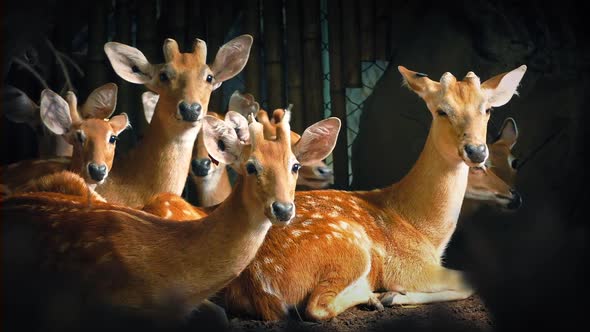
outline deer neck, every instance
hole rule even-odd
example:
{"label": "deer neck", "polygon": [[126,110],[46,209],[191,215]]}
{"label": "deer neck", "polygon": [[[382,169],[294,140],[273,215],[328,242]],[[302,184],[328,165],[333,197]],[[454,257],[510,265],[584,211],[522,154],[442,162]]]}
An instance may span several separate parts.
{"label": "deer neck", "polygon": [[206,177],[197,177],[193,176],[195,183],[197,193],[198,205],[204,207],[216,205],[224,201],[230,194],[232,190],[227,171],[225,165],[220,165],[221,169],[210,176]]}
{"label": "deer neck", "polygon": [[[135,186],[133,190],[138,192],[133,194],[142,197],[144,201],[153,195],[163,192],[169,192],[181,195],[186,181],[186,177],[189,171],[190,160],[194,143],[199,130],[200,126],[188,128],[181,132],[169,133],[162,118],[166,113],[163,108],[176,107],[174,103],[158,102],[151,122],[147,129],[143,139],[134,150],[130,151],[126,158],[122,159],[113,166],[113,173],[109,177],[118,182],[119,187],[130,185]],[[135,202],[136,205],[143,202]]]}
{"label": "deer neck", "polygon": [[443,155],[435,148],[434,139],[429,132],[424,148],[415,164],[407,175],[399,182],[389,188],[389,206],[406,221],[413,225],[416,229],[426,236],[437,249],[440,257],[448,243],[455,229],[467,186],[468,172],[468,167],[461,159],[451,160]]}
{"label": "deer neck", "polygon": [[196,252],[206,253],[197,264],[202,267],[206,267],[210,280],[225,285],[245,269],[255,256],[263,241],[271,225],[270,220],[265,216],[263,204],[256,201],[246,189],[243,181],[239,179],[229,197],[202,222],[196,223],[195,227],[203,227],[204,238],[194,244]]}

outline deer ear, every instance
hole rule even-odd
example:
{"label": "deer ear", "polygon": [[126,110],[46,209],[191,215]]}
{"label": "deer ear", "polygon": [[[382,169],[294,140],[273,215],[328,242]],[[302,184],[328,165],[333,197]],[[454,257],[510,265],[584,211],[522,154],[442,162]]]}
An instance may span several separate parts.
{"label": "deer ear", "polygon": [[109,42],[104,45],[104,50],[115,72],[122,78],[130,83],[145,84],[151,81],[154,71],[154,67],[147,59],[142,52],[135,48],[127,45],[115,42]]}
{"label": "deer ear", "polygon": [[121,114],[114,116],[109,120],[109,124],[110,124],[115,134],[118,135],[126,129],[131,127],[129,119],[126,113],[121,113]]}
{"label": "deer ear", "polygon": [[28,97],[24,92],[17,88],[9,85],[6,85],[2,90],[2,110],[5,117],[10,121],[17,123],[25,123],[34,128],[39,124],[39,106]]}
{"label": "deer ear", "polygon": [[203,122],[202,129],[205,146],[209,154],[215,159],[224,164],[231,165],[238,161],[242,152],[242,145],[234,129],[227,125],[225,121],[215,118],[214,116],[206,115]]}
{"label": "deer ear", "polygon": [[398,69],[401,74],[403,78],[403,85],[407,86],[418,95],[423,98],[427,95],[434,92],[438,91],[440,87],[440,83],[432,80],[425,74],[409,70],[403,66],[398,66]]}
{"label": "deer ear", "polygon": [[511,149],[515,145],[518,138],[518,129],[515,120],[512,118],[506,118],[499,133],[498,140],[503,140],[509,145]]}
{"label": "deer ear", "polygon": [[488,103],[493,107],[498,107],[504,105],[511,99],[514,94],[517,94],[517,88],[526,71],[527,67],[525,64],[513,70],[493,77],[481,84],[481,88],[488,95]]}
{"label": "deer ear", "polygon": [[149,123],[151,122],[155,109],[157,103],[159,99],[159,95],[150,91],[147,91],[142,94],[142,101],[145,119]]}
{"label": "deer ear", "polygon": [[42,90],[41,98],[40,113],[41,119],[47,128],[57,135],[63,135],[68,132],[72,125],[72,121],[68,104],[63,98],[54,92],[48,89]]}
{"label": "deer ear", "polygon": [[336,143],[341,124],[340,118],[332,117],[316,123],[306,129],[298,142],[293,146],[293,152],[298,160],[303,165],[309,165],[320,161],[326,158],[332,151]]}
{"label": "deer ear", "polygon": [[251,113],[257,114],[259,110],[259,104],[255,101],[254,96],[248,93],[241,94],[237,89],[231,96],[228,107],[228,111],[232,111],[237,112],[246,117]]}
{"label": "deer ear", "polygon": [[117,101],[117,94],[118,88],[116,84],[112,83],[108,83],[95,89],[88,97],[81,109],[80,115],[84,118],[88,118],[105,119],[109,118],[115,109]]}
{"label": "deer ear", "polygon": [[242,35],[235,38],[222,46],[216,55],[214,62],[210,67],[214,74],[214,85],[230,79],[239,73],[244,67],[248,61],[250,50],[253,40],[252,36],[248,35]]}
{"label": "deer ear", "polygon": [[232,111],[228,111],[225,116],[225,121],[227,125],[234,129],[239,140],[245,143],[249,143],[249,132],[248,121],[244,116],[239,113]]}

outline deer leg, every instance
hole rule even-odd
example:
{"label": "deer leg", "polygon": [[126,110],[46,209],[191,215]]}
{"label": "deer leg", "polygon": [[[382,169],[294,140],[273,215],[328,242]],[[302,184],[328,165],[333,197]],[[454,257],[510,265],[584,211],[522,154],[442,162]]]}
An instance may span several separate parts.
{"label": "deer leg", "polygon": [[385,306],[391,306],[401,304],[420,304],[449,301],[460,300],[470,297],[474,292],[465,279],[462,272],[445,268],[440,266],[434,266],[417,284],[412,287],[412,291],[405,292],[397,290],[384,293],[381,297],[381,303]]}
{"label": "deer leg", "polygon": [[[332,272],[328,273],[312,292],[309,298],[306,310],[307,317],[314,320],[324,320],[332,318],[347,309],[358,304],[365,303],[372,305],[378,309],[382,309],[377,303],[378,301],[367,278],[370,268],[370,259],[367,255],[363,255],[362,260],[358,261],[351,260],[355,263],[353,265],[348,262],[347,266],[332,270]],[[351,269],[352,265],[360,267],[356,269]]]}

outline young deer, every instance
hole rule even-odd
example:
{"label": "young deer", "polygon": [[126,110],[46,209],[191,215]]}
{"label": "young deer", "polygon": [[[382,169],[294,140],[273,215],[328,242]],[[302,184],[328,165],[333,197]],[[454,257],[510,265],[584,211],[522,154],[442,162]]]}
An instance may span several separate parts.
{"label": "young deer", "polygon": [[[281,122],[276,140],[264,140],[261,125],[251,117],[252,122],[248,127],[250,144],[244,144],[228,124],[211,116],[205,116],[203,124],[205,143],[213,157],[233,167],[241,176],[229,197],[209,215],[198,222],[171,222],[125,206],[93,201],[90,207],[81,197],[52,193],[33,193],[16,195],[0,201],[2,213],[4,280],[9,287],[6,306],[12,310],[22,309],[28,312],[36,303],[23,295],[27,290],[34,298],[41,289],[50,301],[54,292],[59,295],[62,290],[82,297],[86,304],[105,303],[117,311],[126,309],[145,316],[180,318],[185,317],[190,310],[216,292],[239,274],[253,258],[272,224],[285,225],[295,216],[294,194],[299,163],[325,158],[332,150],[339,130],[339,120],[332,118],[318,123],[307,130],[315,135],[307,135],[304,142],[291,148],[288,118]],[[72,316],[69,308],[59,308]],[[82,305],[68,298],[74,306]]]}
{"label": "young deer", "polygon": [[46,89],[41,94],[40,116],[46,127],[54,134],[60,136],[67,142],[73,146],[73,154],[71,158],[66,157],[50,159],[30,160],[9,165],[2,169],[4,185],[11,191],[26,190],[26,183],[33,179],[60,171],[68,170],[78,174],[93,188],[105,181],[113,162],[118,135],[129,126],[128,116],[124,113],[106,120],[115,110],[117,88],[115,84],[109,83],[93,91],[78,112],[77,99],[73,92],[68,92],[65,100],[53,91]]}
{"label": "young deer", "polygon": [[[482,166],[488,155],[485,142],[490,108],[504,105],[510,100],[526,70],[526,65],[494,77],[483,83],[472,71],[460,82],[451,74],[446,72],[438,83],[421,74],[399,66],[399,70],[408,86],[424,100],[433,117],[432,123],[423,151],[413,167],[401,181],[381,190],[351,192],[328,190],[296,193],[297,215],[290,227],[271,230],[253,262],[225,290],[226,304],[231,311],[251,314],[267,320],[284,318],[289,307],[302,306],[308,318],[315,320],[328,319],[357,304],[368,303],[380,308],[384,305],[424,303],[468,298],[473,292],[462,273],[442,267],[441,258],[455,227],[466,189],[469,166]],[[386,290],[380,299],[372,292]]]}
{"label": "young deer", "polygon": [[116,160],[114,170],[105,183],[96,190],[109,201],[131,205],[143,205],[154,195],[163,192],[169,192],[180,195],[184,187],[190,164],[191,153],[197,134],[200,130],[202,117],[206,114],[211,93],[225,81],[238,74],[247,62],[252,41],[252,36],[242,35],[230,41],[221,47],[216,55],[214,63],[210,65],[205,64],[207,50],[205,42],[199,39],[194,42],[192,53],[180,53],[177,42],[171,39],[166,39],[163,48],[165,63],[152,65],[139,50],[123,44],[111,42],[105,44],[104,49],[116,73],[122,78],[132,83],[142,84],[160,96],[155,107],[153,118],[141,142],[123,158]]}
{"label": "young deer", "polygon": [[480,167],[470,168],[469,172],[467,188],[464,201],[461,210],[460,219],[464,219],[468,218],[476,212],[481,206],[485,204],[497,206],[504,210],[514,210],[519,208],[522,203],[521,195],[514,188],[518,160],[512,155],[511,151],[517,140],[518,136],[518,131],[515,120],[511,118],[507,118],[504,122],[497,137],[494,142],[488,145],[489,155],[484,167]]}

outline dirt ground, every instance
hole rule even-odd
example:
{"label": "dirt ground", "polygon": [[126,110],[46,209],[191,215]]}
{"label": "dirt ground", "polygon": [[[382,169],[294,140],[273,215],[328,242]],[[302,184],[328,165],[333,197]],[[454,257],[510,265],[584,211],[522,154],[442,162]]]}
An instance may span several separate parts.
{"label": "dirt ground", "polygon": [[360,307],[350,309],[330,321],[319,323],[303,322],[297,319],[286,321],[266,322],[235,317],[230,317],[231,331],[314,331],[340,332],[373,331],[414,331],[418,330],[455,331],[493,331],[493,322],[480,297],[473,296],[467,300],[424,305],[387,308],[383,311],[379,312]]}

